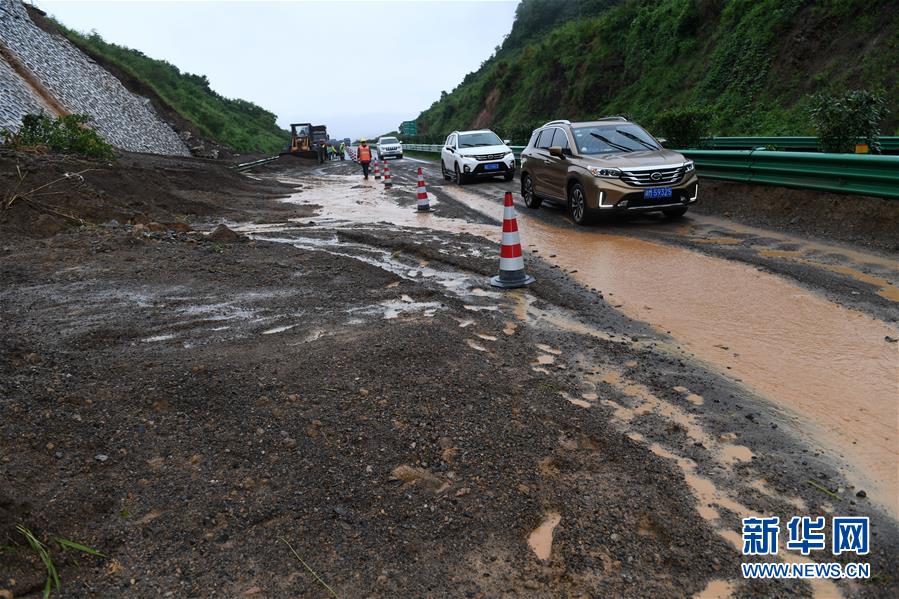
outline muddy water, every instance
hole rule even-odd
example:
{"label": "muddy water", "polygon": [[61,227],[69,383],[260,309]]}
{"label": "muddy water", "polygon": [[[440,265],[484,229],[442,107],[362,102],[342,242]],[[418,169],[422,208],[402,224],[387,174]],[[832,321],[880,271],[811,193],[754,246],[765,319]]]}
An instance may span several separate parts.
{"label": "muddy water", "polygon": [[[776,276],[757,271],[753,267],[710,257],[697,252],[592,230],[562,229],[519,214],[523,246],[566,270],[585,285],[604,291],[607,300],[632,318],[648,322],[679,341],[684,349],[791,410],[807,437],[853,465],[847,477],[867,490],[869,496],[899,516],[897,469],[899,453],[899,346],[884,341],[885,336],[897,337],[894,327],[827,301]],[[361,184],[358,177],[329,177],[321,186],[286,201],[317,203],[324,208],[315,222],[378,223],[470,233],[498,241],[500,228],[415,212],[411,207],[400,207],[376,183]],[[443,190],[473,209],[498,219],[502,207],[474,193],[453,187]],[[689,399],[698,405],[702,400],[697,395]],[[466,306],[476,311],[491,306]]]}
{"label": "muddy water", "polygon": [[[893,326],[839,306],[774,275],[763,273],[748,265],[717,259],[692,251],[589,230],[562,229],[524,215],[518,214],[524,248],[536,248],[539,255],[573,273],[574,278],[605,293],[605,298],[629,316],[649,323],[678,340],[683,348],[761,392],[771,400],[785,406],[805,421],[801,427],[810,438],[851,463],[854,469],[846,475],[867,490],[869,495],[896,515],[899,511],[897,476],[899,450],[899,346],[885,342],[885,336],[898,336]],[[469,206],[493,217],[500,213],[500,207],[472,193],[450,188],[452,195]]]}
{"label": "muddy water", "polygon": [[561,515],[556,512],[550,512],[545,515],[544,520],[536,529],[532,531],[528,538],[528,544],[540,560],[548,560],[551,554],[554,528],[561,522]]}

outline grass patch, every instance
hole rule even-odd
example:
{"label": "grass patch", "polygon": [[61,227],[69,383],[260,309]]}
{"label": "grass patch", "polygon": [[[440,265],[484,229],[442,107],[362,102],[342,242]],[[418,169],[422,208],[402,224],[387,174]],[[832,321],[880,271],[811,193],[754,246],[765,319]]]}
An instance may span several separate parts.
{"label": "grass patch", "polygon": [[101,557],[107,557],[98,551],[82,544],[59,537],[53,537],[51,544],[46,544],[39,539],[26,527],[18,525],[16,529],[24,538],[29,548],[41,561],[47,571],[47,576],[43,590],[44,599],[49,597],[53,589],[60,590],[61,583],[58,571],[54,562],[51,550],[52,543],[56,544],[60,550],[72,550],[90,555]]}
{"label": "grass patch", "polygon": [[99,160],[110,160],[116,157],[114,148],[99,136],[89,125],[91,117],[87,115],[74,114],[58,117],[54,119],[42,114],[26,114],[18,131],[14,132],[5,129],[1,132],[4,146],[13,149],[33,153],[44,153],[49,151]]}

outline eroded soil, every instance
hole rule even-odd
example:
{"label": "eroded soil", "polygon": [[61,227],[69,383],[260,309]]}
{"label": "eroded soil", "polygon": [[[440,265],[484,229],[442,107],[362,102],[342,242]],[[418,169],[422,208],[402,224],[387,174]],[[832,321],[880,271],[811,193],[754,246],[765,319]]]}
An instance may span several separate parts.
{"label": "eroded soil", "polygon": [[[85,182],[53,204],[87,222],[81,227],[27,205],[1,213],[0,368],[0,534],[12,550],[0,555],[0,586],[19,596],[38,596],[44,582],[41,567],[14,530],[22,523],[44,539],[56,534],[99,549],[106,558],[57,556],[65,596],[327,596],[285,542],[341,597],[682,596],[725,589],[737,596],[891,596],[896,590],[896,522],[851,489],[836,457],[810,442],[776,404],[679,348],[675,338],[627,315],[554,264],[529,255],[527,265],[538,282],[525,290],[499,293],[486,282],[497,266],[492,219],[435,188],[436,229],[412,212],[414,194],[404,191],[405,172],[392,193],[344,178],[355,173],[351,164],[314,165],[292,159],[260,170],[261,181],[233,175],[203,161],[166,162],[165,182],[183,169],[195,187],[144,181],[161,167],[135,160]],[[740,517],[754,515],[869,514],[875,523],[871,567],[880,576],[864,584],[747,583],[739,578]],[[72,165],[34,161],[33,176],[51,180]],[[244,235],[239,240],[205,235],[223,221]]]}

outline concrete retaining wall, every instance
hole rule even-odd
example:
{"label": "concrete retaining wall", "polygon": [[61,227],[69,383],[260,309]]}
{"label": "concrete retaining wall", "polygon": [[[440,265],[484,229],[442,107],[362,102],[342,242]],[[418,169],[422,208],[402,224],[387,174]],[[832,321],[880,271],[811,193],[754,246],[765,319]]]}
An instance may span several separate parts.
{"label": "concrete retaining wall", "polygon": [[[99,66],[72,44],[60,36],[48,34],[33,23],[19,0],[0,0],[0,41],[13,56],[13,61],[0,56],[0,128],[16,129],[20,124],[22,115],[43,110],[49,114],[57,113],[51,108],[55,102],[69,112],[90,115],[93,119],[91,125],[111,144],[124,150],[172,155],[190,155],[189,150],[175,132],[157,114],[148,100],[131,93],[112,75]],[[53,98],[42,98],[42,92],[49,92]],[[20,72],[24,66],[28,73]]]}

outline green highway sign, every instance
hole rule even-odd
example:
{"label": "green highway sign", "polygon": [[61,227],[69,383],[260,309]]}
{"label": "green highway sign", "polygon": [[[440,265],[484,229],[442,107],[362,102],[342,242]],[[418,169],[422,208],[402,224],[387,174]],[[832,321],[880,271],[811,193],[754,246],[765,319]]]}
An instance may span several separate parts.
{"label": "green highway sign", "polygon": [[416,121],[412,121],[403,121],[400,126],[400,132],[404,135],[417,135],[417,128]]}

